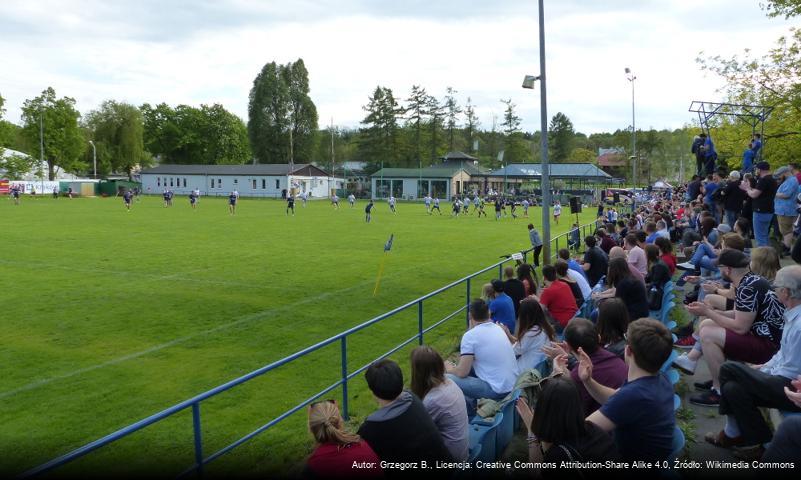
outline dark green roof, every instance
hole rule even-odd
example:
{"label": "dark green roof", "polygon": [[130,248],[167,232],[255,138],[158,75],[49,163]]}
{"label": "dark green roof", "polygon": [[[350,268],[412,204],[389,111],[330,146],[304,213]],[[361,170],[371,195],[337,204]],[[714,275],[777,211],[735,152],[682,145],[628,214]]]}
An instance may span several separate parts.
{"label": "dark green roof", "polygon": [[[555,163],[550,165],[550,176],[556,178],[580,178],[603,179],[612,178],[611,176],[593,164],[583,163]],[[527,163],[523,164],[510,164],[502,168],[493,171],[489,176],[499,177],[503,176],[512,177],[522,177],[526,178],[541,177],[542,173],[542,165],[538,163]]]}
{"label": "dark green roof", "polygon": [[[371,177],[411,178],[451,178],[459,172],[460,168],[441,168],[437,166],[420,169],[416,168],[384,168],[372,174]],[[465,171],[469,176],[469,173],[465,167]]]}

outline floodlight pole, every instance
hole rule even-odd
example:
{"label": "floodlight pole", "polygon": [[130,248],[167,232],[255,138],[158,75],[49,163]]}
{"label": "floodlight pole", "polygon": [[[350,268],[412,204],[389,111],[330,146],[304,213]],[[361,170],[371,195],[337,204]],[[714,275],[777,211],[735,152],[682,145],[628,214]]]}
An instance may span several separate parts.
{"label": "floodlight pole", "polygon": [[[43,126],[43,112],[41,104],[39,109],[40,137],[40,170],[45,169],[44,154]],[[41,173],[40,176],[41,186],[41,190],[44,191],[44,181],[43,179],[44,173]],[[49,181],[49,174],[48,179]]]}
{"label": "floodlight pole", "polygon": [[625,71],[627,78],[631,83],[632,89],[632,146],[633,168],[633,177],[632,179],[635,190],[637,186],[637,165],[638,161],[636,149],[636,134],[635,111],[635,100],[634,81],[637,78],[631,70],[626,66]]}
{"label": "floodlight pole", "polygon": [[550,223],[549,208],[551,200],[549,174],[548,145],[547,100],[546,77],[545,46],[544,21],[544,0],[539,0],[539,13],[540,81],[541,109],[541,149],[542,167],[541,182],[543,202],[542,209],[543,241],[544,264],[549,264],[551,259],[550,248]]}
{"label": "floodlight pole", "polygon": [[89,139],[89,144],[92,146],[93,150],[93,171],[94,175],[92,178],[97,179],[96,157],[96,147],[93,141]]}

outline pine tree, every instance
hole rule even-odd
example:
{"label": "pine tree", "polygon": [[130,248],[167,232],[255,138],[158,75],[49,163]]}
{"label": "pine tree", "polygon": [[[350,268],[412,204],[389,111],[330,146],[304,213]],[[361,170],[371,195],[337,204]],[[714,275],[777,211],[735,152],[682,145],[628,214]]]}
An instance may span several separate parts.
{"label": "pine tree", "polygon": [[458,92],[451,87],[447,87],[447,93],[445,100],[444,106],[446,118],[446,126],[448,138],[449,151],[455,151],[454,145],[455,143],[454,135],[455,131],[458,127],[457,120],[458,116],[462,111],[453,95]]}

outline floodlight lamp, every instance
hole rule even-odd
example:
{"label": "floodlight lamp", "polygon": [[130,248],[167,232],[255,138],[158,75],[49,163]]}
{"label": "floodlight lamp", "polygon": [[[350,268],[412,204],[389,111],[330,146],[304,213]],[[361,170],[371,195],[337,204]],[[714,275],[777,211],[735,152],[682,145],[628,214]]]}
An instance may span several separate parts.
{"label": "floodlight lamp", "polygon": [[523,88],[529,89],[533,89],[534,87],[535,82],[541,78],[540,76],[526,75],[523,82],[522,87]]}
{"label": "floodlight lamp", "polygon": [[625,67],[625,72],[626,74],[630,74],[631,72],[630,68],[629,67]]}

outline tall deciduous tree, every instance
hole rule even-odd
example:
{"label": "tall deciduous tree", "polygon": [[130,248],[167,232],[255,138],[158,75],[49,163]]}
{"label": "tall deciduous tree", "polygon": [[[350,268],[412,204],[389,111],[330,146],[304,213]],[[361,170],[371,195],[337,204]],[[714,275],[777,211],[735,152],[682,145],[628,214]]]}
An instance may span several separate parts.
{"label": "tall deciduous tree", "polygon": [[248,132],[254,156],[261,163],[288,163],[289,141],[288,135],[289,125],[289,88],[281,77],[278,65],[273,61],[264,66],[254,81],[249,97],[249,112]]}
{"label": "tall deciduous tree", "polygon": [[[152,164],[152,156],[145,150],[143,137],[144,131],[143,117],[139,109],[135,106],[125,103],[109,100],[102,103],[98,109],[88,113],[85,118],[85,124],[97,150],[98,171],[102,173],[125,172],[130,176],[132,169],[137,166],[145,167]],[[91,153],[88,148],[87,154]]]}
{"label": "tall deciduous tree", "polygon": [[567,116],[559,111],[552,119],[549,128],[549,151],[550,160],[556,163],[566,161],[573,149],[573,144],[575,132],[572,123]]}
{"label": "tall deciduous tree", "polygon": [[444,104],[446,119],[445,123],[448,137],[448,145],[449,151],[455,151],[455,131],[458,127],[458,115],[463,112],[454,96],[457,91],[451,87],[447,87],[447,93]]}
{"label": "tall deciduous tree", "polygon": [[55,180],[55,167],[58,166],[69,172],[83,172],[87,165],[81,160],[83,154],[87,146],[87,142],[82,133],[78,123],[80,114],[75,107],[75,100],[68,97],[57,98],[53,87],[48,87],[40,96],[25,101],[22,108],[23,133],[29,145],[38,145],[40,138],[40,119],[43,127],[44,157],[48,167],[48,180]]}
{"label": "tall deciduous tree", "polygon": [[291,140],[291,152],[296,163],[310,163],[313,159],[315,136],[318,126],[318,116],[316,108],[309,95],[309,85],[308,72],[302,59],[298,59],[296,62],[281,66],[281,76],[287,87],[288,97],[288,105],[287,112],[289,119],[289,127],[292,131]]}

